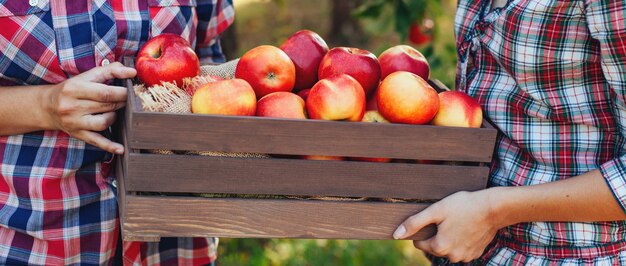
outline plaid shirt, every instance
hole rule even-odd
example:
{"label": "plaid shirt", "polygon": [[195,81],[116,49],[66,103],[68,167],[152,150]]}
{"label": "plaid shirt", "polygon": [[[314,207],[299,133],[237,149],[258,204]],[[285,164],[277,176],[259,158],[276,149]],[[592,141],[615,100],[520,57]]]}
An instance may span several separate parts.
{"label": "plaid shirt", "polygon": [[[490,186],[524,186],[556,181],[599,169],[622,207],[626,206],[626,2],[614,0],[509,0],[505,7],[489,10],[490,1],[459,0],[455,23],[459,61],[458,67],[457,88],[467,92],[479,100],[487,116],[502,133],[497,142],[490,178]],[[587,223],[561,222],[539,222],[518,224],[501,229],[479,263],[491,265],[570,265],[575,264],[612,265],[626,264],[626,223],[622,221]]]}
{"label": "plaid shirt", "polygon": [[[22,135],[0,136],[0,239],[0,265],[110,265],[117,250],[123,250],[125,264],[147,265],[172,264],[190,265],[207,264],[216,258],[217,239],[197,238],[165,238],[159,243],[124,242],[123,248],[117,245],[119,229],[115,192],[110,183],[107,153],[59,131],[42,131]],[[123,56],[133,56],[141,45],[150,37],[165,32],[180,34],[191,42],[204,63],[224,60],[217,37],[235,19],[231,0],[143,0],[133,1],[111,0],[75,1],[47,0],[0,0],[0,86],[59,83],[72,76],[107,62],[120,61]]]}

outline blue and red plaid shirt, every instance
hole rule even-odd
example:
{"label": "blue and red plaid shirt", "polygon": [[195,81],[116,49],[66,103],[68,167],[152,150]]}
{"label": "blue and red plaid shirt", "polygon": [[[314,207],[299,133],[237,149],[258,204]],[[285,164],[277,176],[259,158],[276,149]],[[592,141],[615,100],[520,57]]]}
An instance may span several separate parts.
{"label": "blue and red plaid shirt", "polygon": [[[610,0],[509,0],[506,6],[490,10],[491,1],[459,0],[455,22],[455,29],[459,59],[457,88],[470,94],[479,100],[487,116],[502,133],[497,142],[489,186],[525,186],[562,180],[599,168],[619,204],[626,210],[626,1]],[[497,265],[626,265],[626,221],[608,221],[604,222],[538,222],[517,224],[501,229],[478,264]]]}
{"label": "blue and red plaid shirt", "polygon": [[[102,265],[111,264],[117,249],[119,226],[114,188],[110,185],[109,170],[105,152],[59,131],[42,131],[22,135],[0,136],[0,239],[0,265]],[[132,1],[112,0],[74,1],[50,0],[0,0],[0,86],[54,84],[99,65],[121,60],[124,56],[133,56],[148,38],[165,32],[179,34],[189,40],[194,46],[203,63],[224,61],[217,36],[233,22],[234,12],[231,0],[136,0]],[[191,265],[208,264],[216,258],[217,239],[197,238],[169,238],[156,243],[123,242],[124,263],[138,265]]]}

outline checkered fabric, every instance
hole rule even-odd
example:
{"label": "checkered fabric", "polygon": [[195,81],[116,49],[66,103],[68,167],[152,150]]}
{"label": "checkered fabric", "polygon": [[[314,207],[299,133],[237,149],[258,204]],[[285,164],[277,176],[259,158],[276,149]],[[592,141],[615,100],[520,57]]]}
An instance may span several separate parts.
{"label": "checkered fabric", "polygon": [[[599,169],[622,207],[626,207],[626,2],[613,0],[509,0],[505,7],[489,10],[490,1],[459,0],[455,23],[459,61],[457,88],[470,94],[479,100],[487,116],[503,134],[498,138],[489,182],[489,186],[524,186],[556,181]],[[541,222],[517,224],[501,230],[478,264],[499,265],[626,265],[626,223],[622,221],[590,223],[558,222]]]}
{"label": "checkered fabric", "polygon": [[[108,265],[113,263],[116,251],[123,250],[124,265],[202,265],[211,263],[216,257],[217,238],[165,238],[159,243],[124,242],[122,246],[118,246],[119,234],[115,189],[111,184],[109,159],[111,155],[59,131],[42,131],[22,135],[0,136],[0,265]],[[234,12],[231,0],[136,0],[132,1],[112,0],[71,1],[53,0],[0,0],[0,86],[31,85],[59,83],[70,77],[107,62],[121,61],[122,57],[135,55],[140,46],[150,37],[164,32],[179,34],[189,40],[195,47],[203,62],[224,62],[217,36],[233,22]]]}

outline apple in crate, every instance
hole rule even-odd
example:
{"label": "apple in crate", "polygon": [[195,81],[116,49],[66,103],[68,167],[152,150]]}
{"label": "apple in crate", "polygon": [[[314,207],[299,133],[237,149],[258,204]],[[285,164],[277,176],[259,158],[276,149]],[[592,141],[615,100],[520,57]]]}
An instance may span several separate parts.
{"label": "apple in crate", "polygon": [[254,48],[245,53],[240,59],[236,66],[235,77],[247,81],[252,87],[256,95],[259,99],[268,94],[279,91],[291,92],[294,86],[296,75],[296,70],[294,64],[286,53],[277,47],[268,45],[263,45]]}
{"label": "apple in crate", "polygon": [[365,111],[365,94],[360,84],[355,79],[348,75],[344,74],[339,74],[319,81],[312,87],[306,101],[306,108],[310,119],[351,121],[361,121]]}
{"label": "apple in crate", "polygon": [[305,89],[301,90],[297,93],[302,99],[306,101],[307,98],[309,94],[311,89],[309,88],[310,89]]}
{"label": "apple in crate", "polygon": [[257,102],[255,93],[251,86],[245,80],[239,79],[231,79],[218,81],[206,84],[196,90],[192,98],[192,112],[198,114],[230,115],[237,116],[251,116],[255,115]]}
{"label": "apple in crate", "polygon": [[380,63],[381,71],[381,79],[385,79],[390,74],[397,71],[405,71],[413,73],[419,76],[425,80],[429,80],[430,68],[427,59],[419,51],[412,47],[407,45],[398,45],[390,48],[381,53],[378,59]]}
{"label": "apple in crate", "polygon": [[480,128],[482,124],[482,111],[478,102],[473,98],[463,92],[457,91],[446,91],[439,93],[439,110],[431,123],[438,126],[468,127],[473,128]]}
{"label": "apple in crate", "polygon": [[256,116],[301,119],[306,119],[305,106],[305,101],[299,96],[290,92],[275,92],[262,97],[257,103],[257,107]]}
{"label": "apple in crate", "polygon": [[325,41],[315,32],[308,30],[300,30],[289,37],[280,47],[290,58],[294,64],[296,71],[296,79],[294,89],[297,92],[301,90],[311,88],[318,80],[318,71],[320,63],[322,59],[329,49]]}
{"label": "apple in crate", "polygon": [[198,57],[187,41],[183,38],[175,34],[165,33],[150,39],[142,46],[138,53],[135,65],[137,72],[137,77],[147,86],[159,85],[162,82],[175,82],[177,86],[182,86],[184,77],[185,78],[198,76],[200,67]]}
{"label": "apple in crate", "polygon": [[412,73],[403,71],[399,71],[391,74],[382,81],[377,91],[376,99],[379,112],[388,120],[393,123],[418,124],[428,124],[435,116],[439,108],[439,98],[437,92],[422,78]]}
{"label": "apple in crate", "polygon": [[303,155],[299,157],[302,159],[310,160],[327,161],[341,161],[346,159],[344,157],[336,156],[331,156],[313,155]]}
{"label": "apple in crate", "polygon": [[366,107],[366,111],[373,110],[378,110],[377,103],[375,95],[376,95],[376,91],[375,91],[373,96],[375,97],[371,97],[367,100]]}
{"label": "apple in crate", "polygon": [[379,111],[375,110],[369,110],[367,111],[366,111],[362,119],[362,122],[377,123],[391,123],[381,115]]}
{"label": "apple in crate", "polygon": [[338,74],[346,74],[351,76],[359,82],[367,96],[371,95],[378,85],[380,81],[381,72],[379,63],[377,58],[369,51],[356,48],[342,47],[337,47],[332,49],[325,55],[320,64],[319,73],[319,80]]}

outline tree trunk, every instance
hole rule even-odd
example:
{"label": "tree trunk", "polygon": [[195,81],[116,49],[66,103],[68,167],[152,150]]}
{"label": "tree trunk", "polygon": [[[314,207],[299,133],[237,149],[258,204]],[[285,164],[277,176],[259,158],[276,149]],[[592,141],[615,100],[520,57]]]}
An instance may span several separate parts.
{"label": "tree trunk", "polygon": [[345,46],[353,46],[362,44],[365,40],[362,28],[358,21],[350,13],[362,4],[363,0],[344,1],[342,0],[331,0],[332,4],[331,17],[332,20],[330,32],[330,42],[336,45]]}

